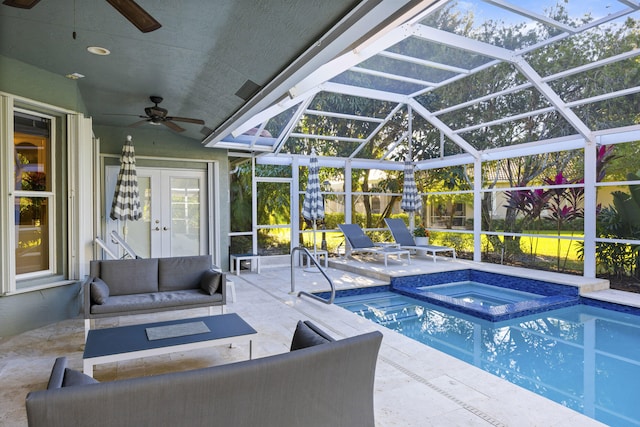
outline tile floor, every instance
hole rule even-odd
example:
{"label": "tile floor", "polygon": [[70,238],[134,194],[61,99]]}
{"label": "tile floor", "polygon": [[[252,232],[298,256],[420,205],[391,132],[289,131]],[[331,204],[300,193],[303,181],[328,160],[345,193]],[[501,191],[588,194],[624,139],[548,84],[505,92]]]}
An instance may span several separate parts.
{"label": "tile floor", "polygon": [[[260,357],[287,351],[297,319],[310,319],[338,339],[378,328],[384,335],[376,371],[375,396],[376,426],[458,426],[596,426],[600,423],[458,360],[365,320],[336,306],[328,306],[308,298],[299,298],[291,293],[290,267],[263,266],[261,274],[243,271],[241,276],[228,276],[235,282],[237,301],[227,306],[227,312],[237,312],[259,332],[253,343],[253,356]],[[24,399],[28,391],[45,388],[53,361],[57,356],[66,355],[72,368],[81,369],[84,333],[82,319],[72,319],[34,330],[3,340],[0,347],[0,426],[27,426]],[[240,345],[233,348],[219,347],[96,366],[95,378],[104,381],[217,365],[248,358],[248,349]],[[398,275],[434,272],[455,268],[483,268],[473,263],[442,258],[435,264],[429,259],[412,258],[411,265],[391,260],[386,270],[381,260],[332,260],[328,273],[338,289],[384,284],[389,273]],[[112,326],[206,315],[206,308],[151,315],[131,316],[98,321],[98,327]],[[328,286],[322,275],[295,268],[296,290],[316,291],[326,290]],[[602,284],[574,277],[575,285],[595,290]],[[490,266],[492,270],[504,267]]]}

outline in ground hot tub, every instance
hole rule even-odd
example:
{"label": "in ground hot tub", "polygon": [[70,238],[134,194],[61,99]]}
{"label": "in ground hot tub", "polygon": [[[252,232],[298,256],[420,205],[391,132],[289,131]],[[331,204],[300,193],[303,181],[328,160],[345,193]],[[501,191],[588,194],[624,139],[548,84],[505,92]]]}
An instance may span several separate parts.
{"label": "in ground hot tub", "polygon": [[579,291],[576,287],[526,278],[469,269],[437,273],[392,278],[390,287],[392,291],[490,321],[500,321],[537,313],[553,309],[579,304]]}

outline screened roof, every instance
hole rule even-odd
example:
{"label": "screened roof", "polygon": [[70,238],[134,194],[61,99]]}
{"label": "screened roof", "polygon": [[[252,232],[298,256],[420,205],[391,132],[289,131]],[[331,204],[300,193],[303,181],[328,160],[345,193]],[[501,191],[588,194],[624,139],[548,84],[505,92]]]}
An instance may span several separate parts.
{"label": "screened roof", "polygon": [[305,159],[314,147],[323,157],[324,165],[349,159],[358,168],[400,169],[405,158],[409,157],[422,169],[468,163],[477,158],[486,160],[581,148],[588,144],[610,144],[640,139],[639,111],[640,69],[638,62],[640,33],[638,0],[599,1],[595,0],[521,0],[516,3],[501,0],[437,1],[394,28],[378,34],[319,68],[288,90],[287,96],[235,129],[229,129],[207,142],[208,146],[259,152],[263,163],[288,163],[294,155]]}

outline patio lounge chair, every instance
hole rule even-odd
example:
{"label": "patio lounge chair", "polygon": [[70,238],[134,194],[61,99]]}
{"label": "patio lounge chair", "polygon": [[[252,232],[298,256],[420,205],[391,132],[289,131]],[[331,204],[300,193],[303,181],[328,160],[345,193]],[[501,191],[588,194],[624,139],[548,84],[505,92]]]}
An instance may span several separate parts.
{"label": "patio lounge chair", "polygon": [[401,249],[395,246],[378,246],[367,236],[359,225],[355,224],[339,224],[338,226],[343,233],[349,246],[351,249],[351,253],[358,252],[383,255],[385,267],[387,266],[387,260],[390,255],[395,255],[399,260],[402,255],[406,255],[409,265],[410,263],[410,251],[405,249]]}
{"label": "patio lounge chair", "polygon": [[426,253],[430,252],[433,257],[433,261],[436,262],[436,253],[443,252],[452,252],[453,256],[453,259],[456,259],[456,253],[455,249],[451,247],[432,245],[417,245],[410,231],[401,219],[384,218],[393,236],[395,241],[399,244],[400,248],[419,251],[423,251]]}

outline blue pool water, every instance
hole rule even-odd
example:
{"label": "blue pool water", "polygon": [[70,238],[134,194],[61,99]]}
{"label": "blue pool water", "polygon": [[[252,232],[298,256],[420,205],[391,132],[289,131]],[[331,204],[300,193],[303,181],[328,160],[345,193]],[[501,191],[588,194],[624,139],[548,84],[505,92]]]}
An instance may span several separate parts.
{"label": "blue pool water", "polygon": [[390,291],[390,286],[369,289],[369,294],[362,290],[341,292],[336,300],[337,304],[351,311],[516,384],[612,426],[640,426],[640,407],[637,394],[640,389],[640,316],[580,304],[499,322],[488,321]]}

